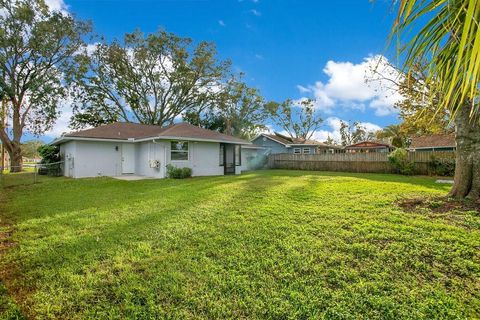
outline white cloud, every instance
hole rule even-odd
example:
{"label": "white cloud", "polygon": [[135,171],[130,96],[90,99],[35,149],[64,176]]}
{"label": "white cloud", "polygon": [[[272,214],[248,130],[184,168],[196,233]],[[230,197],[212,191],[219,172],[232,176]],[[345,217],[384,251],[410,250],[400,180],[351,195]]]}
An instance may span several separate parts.
{"label": "white cloud", "polygon": [[301,85],[297,85],[297,89],[302,93],[310,93],[311,91],[312,90],[308,88]]}
{"label": "white cloud", "polygon": [[227,26],[226,25],[224,21],[222,20],[218,20],[218,24],[223,27]]}
{"label": "white cloud", "polygon": [[[322,142],[328,139],[328,137],[333,138],[336,142],[340,143],[341,139],[340,130],[342,120],[337,117],[330,117],[325,120],[326,126],[330,129],[324,130],[319,130],[314,133],[313,137],[314,139]],[[378,131],[382,128],[374,123],[366,122],[361,122],[360,125],[364,127],[367,131],[372,132]]]}
{"label": "white cloud", "polygon": [[50,9],[54,11],[66,11],[69,9],[63,0],[45,0],[45,2]]}
{"label": "white cloud", "polygon": [[[45,4],[49,7],[50,10],[55,11],[59,11],[65,14],[68,14],[68,7],[63,0],[45,0]],[[6,14],[6,10],[4,8],[0,8],[0,16],[4,16]],[[16,2],[15,0],[12,1]]]}
{"label": "white cloud", "polygon": [[254,9],[250,10],[251,13],[256,16],[261,16],[261,12],[258,11]]}
{"label": "white cloud", "polygon": [[255,54],[255,58],[259,60],[263,60],[264,59],[263,55],[259,54]]}
{"label": "white cloud", "polygon": [[388,64],[388,60],[381,55],[366,57],[360,64],[354,64],[350,62],[342,62],[328,61],[323,71],[328,77],[328,81],[324,83],[320,81],[306,87],[298,85],[297,87],[301,93],[308,93],[314,97],[317,101],[317,107],[327,113],[331,113],[335,107],[340,107],[359,110],[364,110],[368,108],[374,109],[377,116],[385,116],[396,112],[394,104],[402,98],[395,87],[387,87],[380,81],[372,81],[366,82],[366,79],[378,79],[378,73],[390,78],[396,78],[400,77],[399,72]]}

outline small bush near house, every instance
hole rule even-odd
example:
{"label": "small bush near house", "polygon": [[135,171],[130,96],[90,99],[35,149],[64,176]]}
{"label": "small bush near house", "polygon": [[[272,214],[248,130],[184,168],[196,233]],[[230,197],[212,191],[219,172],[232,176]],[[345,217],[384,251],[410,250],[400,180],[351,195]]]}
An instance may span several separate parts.
{"label": "small bush near house", "polygon": [[38,171],[39,175],[60,176],[62,175],[60,150],[58,146],[44,145],[38,148],[38,152],[42,159],[40,163],[40,167]]}
{"label": "small bush near house", "polygon": [[432,155],[429,162],[427,163],[430,173],[434,175],[445,176],[453,176],[455,171],[455,159],[439,158]]}
{"label": "small bush near house", "polygon": [[389,154],[388,159],[390,163],[394,169],[396,173],[399,173],[405,175],[412,175],[414,171],[414,163],[408,159],[408,151],[404,149],[400,148],[398,148]]}
{"label": "small bush near house", "polygon": [[178,179],[183,179],[188,178],[192,176],[192,169],[187,167],[181,168],[176,167],[172,165],[167,165],[167,175],[169,178]]}

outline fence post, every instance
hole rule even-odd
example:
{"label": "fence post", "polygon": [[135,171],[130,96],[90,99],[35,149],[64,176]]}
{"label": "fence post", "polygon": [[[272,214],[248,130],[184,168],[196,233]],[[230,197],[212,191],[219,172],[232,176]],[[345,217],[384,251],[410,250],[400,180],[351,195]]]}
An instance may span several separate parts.
{"label": "fence post", "polygon": [[34,164],[34,184],[36,184],[37,180],[37,164]]}

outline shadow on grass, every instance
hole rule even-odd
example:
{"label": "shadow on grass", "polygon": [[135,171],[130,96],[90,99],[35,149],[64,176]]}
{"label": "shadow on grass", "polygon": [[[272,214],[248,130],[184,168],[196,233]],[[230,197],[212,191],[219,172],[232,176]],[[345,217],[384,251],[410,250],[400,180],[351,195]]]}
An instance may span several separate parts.
{"label": "shadow on grass", "polygon": [[273,176],[282,176],[287,175],[291,177],[311,176],[334,177],[355,178],[355,179],[379,182],[384,183],[399,183],[425,187],[436,190],[448,190],[452,187],[449,185],[435,183],[436,178],[425,176],[408,176],[396,174],[370,173],[354,173],[344,172],[322,171],[291,170],[283,169],[272,169],[270,170],[263,170],[255,172],[254,174]]}
{"label": "shadow on grass", "polygon": [[[18,221],[23,250],[10,257],[22,262],[20,275],[13,286],[35,286],[37,290],[25,303],[41,317],[46,305],[50,305],[58,318],[93,316],[96,311],[135,318],[134,306],[145,316],[156,316],[159,309],[150,309],[146,302],[150,299],[167,315],[196,315],[208,318],[232,317],[243,318],[267,316],[280,318],[288,315],[306,318],[329,309],[340,314],[361,314],[362,307],[371,316],[394,310],[407,310],[412,307],[402,294],[408,295],[411,288],[419,285],[412,274],[401,275],[405,283],[380,281],[382,276],[396,276],[395,272],[406,266],[425,269],[422,259],[430,254],[430,242],[440,251],[440,243],[429,239],[437,234],[423,231],[420,243],[405,243],[393,248],[393,254],[379,252],[387,246],[382,242],[377,247],[366,244],[375,232],[395,241],[405,239],[402,234],[393,234],[393,226],[401,228],[406,219],[398,219],[398,225],[389,225],[375,214],[381,212],[392,197],[392,190],[400,192],[443,191],[431,182],[416,178],[376,174],[351,174],[324,172],[272,170],[231,177],[211,177],[182,180],[148,180],[131,182],[106,179],[66,180],[44,184],[40,187],[20,187],[20,194],[14,195],[8,208],[13,215],[24,209]],[[349,209],[358,208],[353,213],[364,214],[371,209],[370,220],[358,221]],[[414,256],[417,247],[422,250],[411,264],[405,264],[404,256]],[[430,287],[426,286],[418,297],[427,298]],[[381,202],[372,211],[369,202]],[[398,301],[389,300],[388,292],[393,294]],[[387,269],[392,258],[396,268]],[[335,191],[339,184],[345,184],[345,188]],[[370,226],[380,220],[383,224]]]}
{"label": "shadow on grass", "polygon": [[[215,242],[214,248],[239,245],[231,239],[241,239],[245,235],[232,220],[238,219],[239,226],[251,212],[225,211],[234,200],[244,202],[246,207],[262,201],[271,188],[283,188],[276,179],[270,179],[267,183],[257,176],[246,179],[200,181],[203,188],[195,194],[188,184],[198,188],[193,180],[185,182],[182,186],[186,198],[179,202],[177,198],[166,196],[161,199],[161,203],[155,200],[146,200],[145,196],[138,200],[143,205],[129,204],[119,209],[120,216],[116,219],[108,221],[108,217],[101,217],[97,224],[97,232],[82,234],[76,234],[62,228],[69,228],[65,217],[60,213],[46,221],[38,221],[32,226],[30,220],[28,228],[40,228],[48,222],[47,233],[52,233],[50,238],[43,238],[39,244],[34,234],[26,245],[32,245],[35,240],[35,249],[28,250],[28,257],[16,256],[22,261],[21,272],[24,278],[20,285],[37,282],[40,286],[36,289],[45,290],[45,283],[52,283],[48,287],[54,290],[52,284],[61,279],[63,271],[83,277],[86,273],[105,272],[115,272],[115,265],[120,258],[127,264],[131,264],[137,253],[137,244],[148,242],[149,249],[174,262],[179,260],[184,261],[184,265],[177,265],[171,270],[172,274],[190,272],[192,260],[209,254],[215,257],[216,253],[210,242]],[[44,274],[31,270],[47,268],[55,265],[51,271]],[[221,186],[224,194],[219,198],[214,189]],[[69,219],[77,219],[82,212],[67,215]],[[171,185],[156,191],[168,191],[177,186]],[[253,195],[250,199],[240,197],[246,195]],[[113,274],[106,274],[106,282]],[[91,296],[87,299],[95,300],[97,296]],[[68,280],[64,280],[63,285],[69,285]],[[143,262],[148,261],[148,257],[143,257]],[[116,212],[108,212],[110,216]],[[189,257],[186,253],[194,254]]]}

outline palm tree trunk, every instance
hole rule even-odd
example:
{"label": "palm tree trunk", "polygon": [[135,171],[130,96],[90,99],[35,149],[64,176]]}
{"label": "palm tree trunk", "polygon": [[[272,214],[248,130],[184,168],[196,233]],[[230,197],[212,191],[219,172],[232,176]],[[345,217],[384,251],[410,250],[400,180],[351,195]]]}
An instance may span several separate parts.
{"label": "palm tree trunk", "polygon": [[480,126],[478,116],[474,118],[469,117],[471,108],[469,104],[458,109],[455,120],[456,136],[456,147],[457,147],[455,176],[454,181],[454,185],[449,195],[456,198],[461,199],[469,198],[473,200],[480,200]]}

